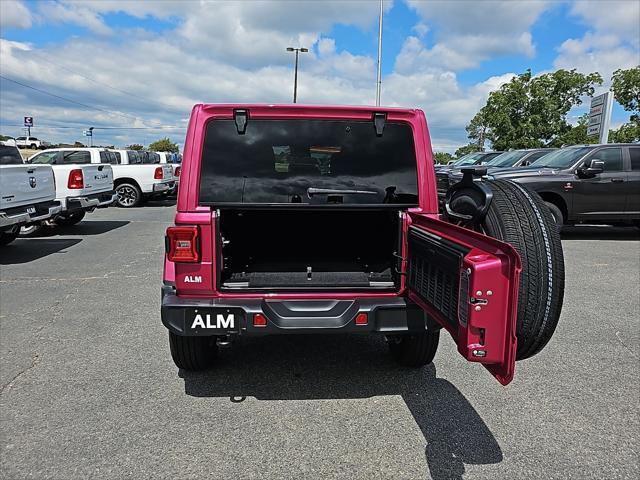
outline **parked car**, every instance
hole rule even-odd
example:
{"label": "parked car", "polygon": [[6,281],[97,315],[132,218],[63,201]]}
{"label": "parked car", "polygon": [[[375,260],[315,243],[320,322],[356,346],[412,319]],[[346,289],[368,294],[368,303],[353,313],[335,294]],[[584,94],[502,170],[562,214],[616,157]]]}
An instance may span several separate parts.
{"label": "parked car", "polygon": [[[560,314],[564,284],[562,252],[558,232],[542,199],[515,183],[501,180],[489,184],[494,196],[476,229],[456,225],[439,217],[428,132],[423,111],[412,109],[286,105],[226,105],[195,105],[187,133],[175,225],[167,229],[161,312],[162,323],[168,328],[171,355],[178,368],[195,371],[212,365],[217,344],[228,345],[238,336],[303,333],[307,334],[354,333],[386,335],[392,355],[404,366],[419,367],[431,362],[438,346],[440,327],[447,329],[457,344],[459,353],[469,361],[481,363],[504,385],[512,381],[516,359],[528,358],[540,351],[551,338]],[[483,180],[457,189],[462,205],[470,204],[464,197],[489,188]],[[463,215],[454,202],[451,211]]]}
{"label": "parked car", "polygon": [[102,158],[111,163],[114,170],[115,188],[118,195],[117,205],[124,208],[130,208],[138,206],[146,199],[161,195],[168,194],[175,186],[171,165],[160,165],[151,155],[151,161],[148,152],[132,150],[112,150],[96,149],[92,154],[92,161]]}
{"label": "parked car", "polygon": [[38,138],[29,136],[28,137],[22,136],[15,139],[17,147],[20,148],[43,149],[51,146],[51,143],[43,140],[39,140]]}
{"label": "parked car", "polygon": [[[50,220],[50,224],[68,226],[80,223],[87,213],[93,212],[97,208],[105,208],[113,204],[117,197],[114,187],[114,174],[111,165],[103,163],[99,164],[92,164],[90,156],[85,150],[68,148],[46,150],[30,157],[26,162],[33,165],[42,164],[51,166],[55,175],[56,199],[60,202],[62,209],[60,213]],[[39,228],[37,224],[21,230],[21,235],[33,235]]]}
{"label": "parked car", "polygon": [[172,194],[176,192],[179,185],[179,179],[181,171],[181,156],[178,154],[170,152],[156,152],[160,157],[160,164],[167,164],[171,165],[173,174],[173,178],[175,185],[171,192]]}
{"label": "parked car", "polygon": [[436,169],[436,181],[438,194],[440,195],[440,192],[446,192],[450,185],[449,176],[453,173],[460,172],[462,168],[477,165],[482,165],[486,164],[503,153],[504,152],[472,152],[446,165]]}
{"label": "parked car", "polygon": [[54,173],[51,167],[47,165],[25,165],[19,151],[13,142],[0,142],[0,246],[6,245],[17,238],[21,227],[35,225],[56,215],[60,212],[61,208],[60,202],[56,201],[56,195]]}
{"label": "parked car", "polygon": [[527,167],[514,170],[505,170],[495,171],[490,175],[496,179],[508,179],[516,182],[539,194],[548,206],[558,226],[586,223],[595,224],[640,225],[640,153],[640,144],[605,144],[566,147],[546,155]]}
{"label": "parked car", "polygon": [[[487,168],[489,174],[499,169],[521,167],[525,166],[558,149],[552,148],[545,148],[541,149],[530,149],[514,150],[502,153],[483,163]],[[461,180],[463,175],[460,169],[448,169],[446,177],[443,169],[437,176],[437,185],[438,195],[441,206],[443,205],[445,195],[450,186]]]}

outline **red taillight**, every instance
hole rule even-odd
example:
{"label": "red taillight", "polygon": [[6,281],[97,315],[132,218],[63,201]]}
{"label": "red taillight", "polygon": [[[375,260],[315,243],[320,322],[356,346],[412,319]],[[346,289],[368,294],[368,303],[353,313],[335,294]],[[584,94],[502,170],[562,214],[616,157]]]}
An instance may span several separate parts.
{"label": "red taillight", "polygon": [[166,249],[169,261],[175,262],[194,263],[200,261],[199,244],[199,228],[196,226],[189,226],[187,227],[168,227],[166,234],[166,241],[167,239]]}
{"label": "red taillight", "polygon": [[163,179],[163,171],[162,167],[157,167],[155,170],[154,175],[154,179]]}
{"label": "red taillight", "polygon": [[355,324],[358,325],[367,325],[368,323],[368,317],[367,313],[358,313],[355,319]]}
{"label": "red taillight", "polygon": [[72,169],[69,174],[67,188],[70,189],[80,189],[84,188],[83,177],[83,173],[81,169]]}
{"label": "red taillight", "polygon": [[260,313],[256,313],[253,318],[253,326],[256,327],[266,327],[267,323],[267,319],[264,315]]}

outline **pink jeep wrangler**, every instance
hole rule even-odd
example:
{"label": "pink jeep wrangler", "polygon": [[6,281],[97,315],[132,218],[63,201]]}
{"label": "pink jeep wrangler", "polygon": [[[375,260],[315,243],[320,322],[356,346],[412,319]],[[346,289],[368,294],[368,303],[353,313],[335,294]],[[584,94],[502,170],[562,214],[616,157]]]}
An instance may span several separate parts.
{"label": "pink jeep wrangler", "polygon": [[448,330],[465,360],[482,364],[505,386],[514,377],[515,361],[530,357],[542,350],[554,332],[560,314],[564,287],[564,266],[559,235],[547,207],[537,195],[513,182],[484,180],[482,168],[467,169],[463,180],[450,188],[442,215],[439,210],[429,132],[423,112],[415,109],[286,105],[196,105],[193,109],[186,138],[175,225],[167,229],[161,315],[163,324],[168,328],[171,354],[177,367],[190,371],[212,366],[218,346],[231,344],[238,335],[341,333],[384,334],[392,355],[403,365],[417,368],[433,361],[442,327]]}

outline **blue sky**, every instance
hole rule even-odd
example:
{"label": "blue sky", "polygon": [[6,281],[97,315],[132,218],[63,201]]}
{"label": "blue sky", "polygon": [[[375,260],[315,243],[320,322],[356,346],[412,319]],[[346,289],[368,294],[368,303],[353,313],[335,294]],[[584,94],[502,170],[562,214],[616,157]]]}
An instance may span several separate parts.
{"label": "blue sky", "polygon": [[[165,134],[181,144],[191,104],[204,101],[245,101],[290,102],[293,57],[284,50],[289,45],[307,46],[312,52],[301,57],[299,101],[311,103],[365,104],[374,102],[378,1],[200,2],[101,0],[88,1],[37,1],[3,0],[0,4],[1,72],[6,78],[0,81],[0,132],[17,136],[22,116],[31,114],[36,120],[35,134],[56,141],[82,140],[81,131],[93,125],[105,144],[146,143]],[[435,150],[451,151],[467,142],[464,127],[485,101],[489,92],[529,67],[535,74],[562,68],[575,68],[583,72],[599,71],[608,83],[612,70],[640,64],[640,11],[637,0],[605,1],[431,1],[399,0],[385,2],[383,59],[383,104],[419,107],[426,110]],[[613,118],[614,126],[626,121],[629,115],[616,105]],[[572,120],[586,109],[582,106],[569,114]]]}

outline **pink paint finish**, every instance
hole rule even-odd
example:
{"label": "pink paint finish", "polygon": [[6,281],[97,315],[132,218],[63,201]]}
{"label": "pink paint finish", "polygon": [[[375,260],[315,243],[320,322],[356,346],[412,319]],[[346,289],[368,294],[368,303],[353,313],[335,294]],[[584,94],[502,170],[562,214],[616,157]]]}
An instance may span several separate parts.
{"label": "pink paint finish", "polygon": [[[459,353],[469,361],[481,363],[505,386],[512,380],[515,368],[517,307],[519,276],[521,269],[520,259],[516,251],[509,245],[478,233],[439,220],[434,166],[427,124],[423,111],[416,109],[335,106],[240,104],[217,105],[201,104],[194,106],[188,127],[182,165],[181,184],[178,195],[176,225],[198,225],[200,229],[200,249],[203,260],[199,263],[172,263],[165,259],[164,280],[175,283],[178,295],[184,298],[254,299],[341,299],[409,297],[447,329],[457,343]],[[414,135],[418,182],[419,206],[404,213],[402,224],[402,273],[407,272],[408,244],[408,230],[411,225],[470,249],[463,259],[463,270],[470,272],[470,292],[491,290],[489,301],[478,310],[469,304],[470,314],[455,328],[436,310],[408,289],[403,274],[398,292],[339,292],[333,291],[305,293],[230,293],[217,291],[217,212],[211,208],[199,205],[200,166],[207,122],[219,119],[232,119],[234,109],[248,109],[250,119],[314,119],[371,121],[375,112],[385,112],[389,122],[404,122],[411,127]]]}

